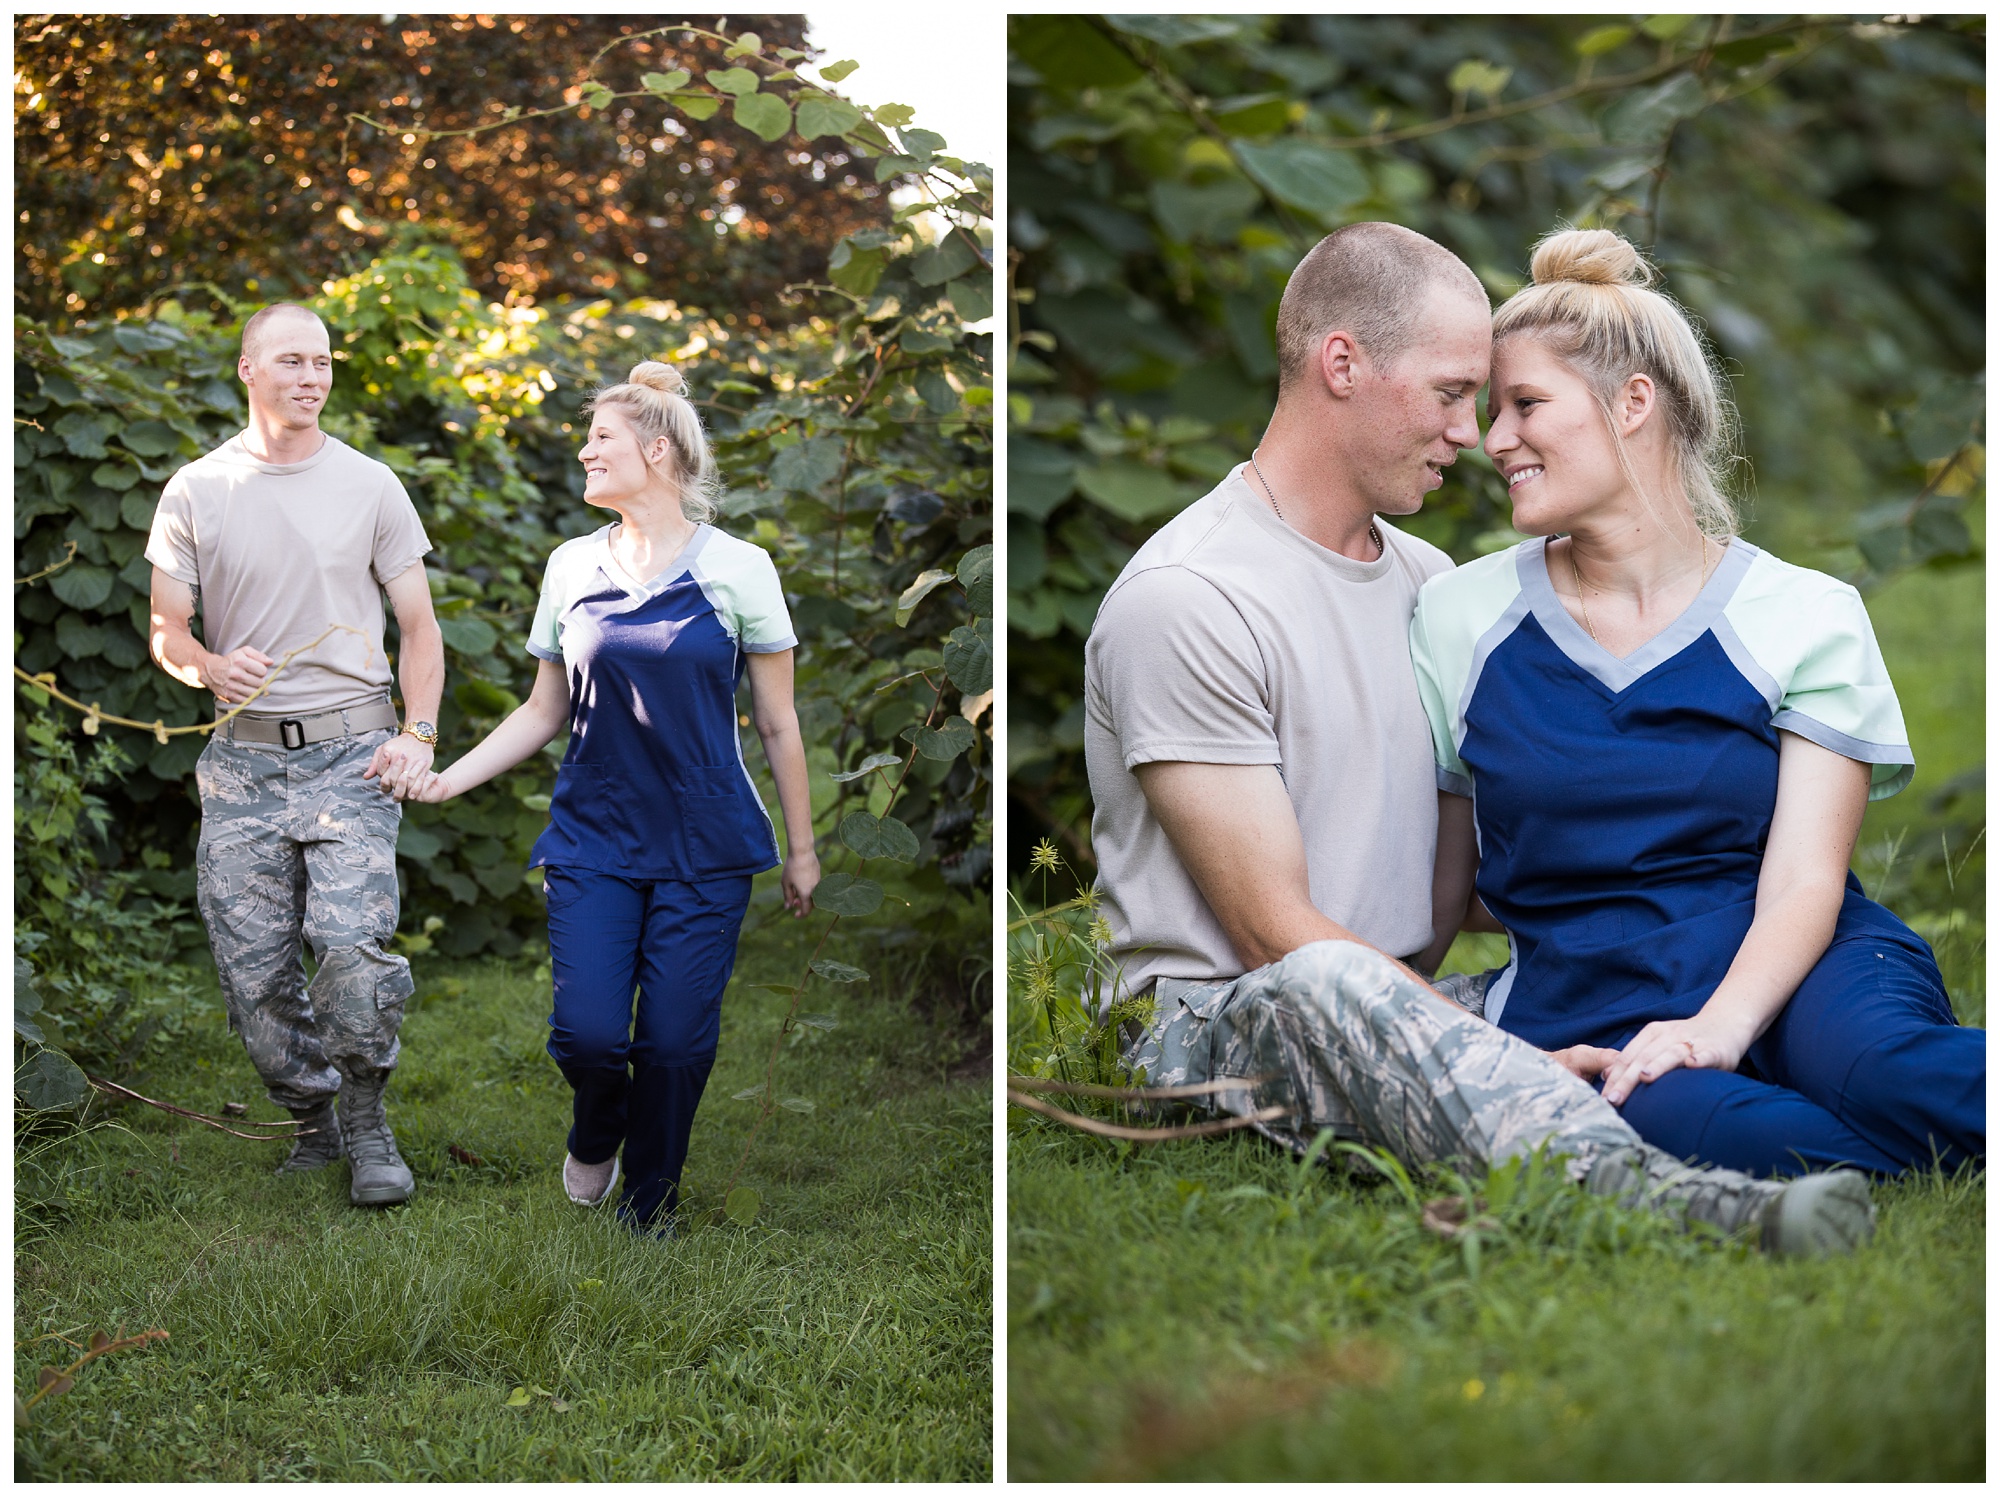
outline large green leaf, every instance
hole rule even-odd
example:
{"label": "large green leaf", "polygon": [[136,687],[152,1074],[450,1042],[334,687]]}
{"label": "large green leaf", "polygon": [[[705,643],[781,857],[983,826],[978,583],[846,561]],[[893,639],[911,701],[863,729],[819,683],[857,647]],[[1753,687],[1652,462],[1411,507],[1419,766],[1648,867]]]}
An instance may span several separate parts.
{"label": "large green leaf", "polygon": [[818,908],[844,917],[862,917],[873,913],[882,904],[884,892],[879,884],[871,880],[844,873],[826,875],[814,890],[813,903]]}
{"label": "large green leaf", "polygon": [[918,283],[925,286],[938,286],[963,275],[979,263],[980,257],[961,232],[953,231],[938,244],[925,249],[913,257],[911,274]]}
{"label": "large green leaf", "polygon": [[943,646],[943,656],[947,673],[963,695],[970,697],[990,689],[993,683],[993,664],[990,640],[972,626],[959,626],[953,630]]}
{"label": "large green leaf", "polygon": [[177,451],[181,445],[181,436],[163,421],[145,420],[128,426],[118,433],[120,442],[131,451],[142,456],[156,457]]}
{"label": "large green leaf", "polygon": [[115,574],[103,567],[74,563],[56,572],[47,579],[47,585],[59,599],[73,608],[85,610],[97,608],[108,599],[115,581]]}
{"label": "large green leaf", "polygon": [[737,123],[767,141],[774,141],[785,135],[792,127],[792,113],[789,105],[777,95],[758,92],[739,95],[734,102],[732,113]]}
{"label": "large green leaf", "polygon": [[802,138],[810,140],[826,136],[841,136],[852,130],[862,122],[863,117],[859,109],[842,99],[821,95],[809,95],[800,99],[796,107],[796,126]]}
{"label": "large green leaf", "polygon": [[722,93],[739,96],[745,96],[755,93],[759,87],[758,75],[752,70],[738,67],[706,71],[704,77],[709,84]]}
{"label": "large green leaf", "polygon": [[805,493],[816,492],[839,477],[844,459],[844,445],[834,438],[812,437],[783,449],[773,460],[770,470],[770,481],[774,487]]}
{"label": "large green leaf", "polygon": [[1178,512],[1199,494],[1162,471],[1128,460],[1120,459],[1077,469],[1075,485],[1094,503],[1123,519],[1134,522],[1156,519]]}
{"label": "large green leaf", "polygon": [[945,289],[954,309],[963,322],[978,323],[993,315],[993,302],[991,278],[985,275],[972,275],[951,281]]}
{"label": "large green leaf", "polygon": [[31,1052],[17,1064],[14,1081],[15,1097],[23,1106],[33,1110],[67,1109],[79,1106],[89,1093],[89,1084],[82,1071],[61,1050],[42,1048]]}
{"label": "large green leaf", "polygon": [[919,839],[907,825],[893,816],[878,817],[866,812],[852,812],[842,819],[839,830],[842,842],[862,858],[888,858],[895,861],[914,862],[920,850]]}
{"label": "large green leaf", "polygon": [[906,741],[913,743],[922,757],[937,760],[948,761],[967,751],[976,740],[976,730],[964,717],[950,716],[942,728],[934,729],[924,725],[916,725],[905,729],[900,736]]}
{"label": "large green leaf", "polygon": [[1321,142],[1292,137],[1265,143],[1236,141],[1235,153],[1250,174],[1277,198],[1322,220],[1334,219],[1370,193],[1370,183],[1354,152],[1336,148]]}
{"label": "large green leaf", "polygon": [[445,644],[461,654],[480,656],[489,655],[498,643],[498,631],[480,618],[446,617],[439,621]]}
{"label": "large green leaf", "polygon": [[975,615],[990,615],[992,611],[992,590],[994,563],[993,546],[987,544],[969,549],[961,559],[957,571],[957,578],[966,593],[968,610]]}

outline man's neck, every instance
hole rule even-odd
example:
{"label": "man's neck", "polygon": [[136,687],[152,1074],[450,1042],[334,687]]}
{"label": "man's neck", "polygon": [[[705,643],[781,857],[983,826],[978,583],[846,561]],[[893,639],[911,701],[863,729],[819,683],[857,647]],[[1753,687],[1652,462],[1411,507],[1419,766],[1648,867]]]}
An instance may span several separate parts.
{"label": "man's neck", "polygon": [[282,466],[305,461],[318,453],[326,439],[326,434],[315,425],[302,428],[292,428],[260,421],[253,411],[241,440],[245,450],[256,461]]}
{"label": "man's neck", "polygon": [[1277,513],[1287,525],[1321,546],[1354,560],[1372,563],[1382,554],[1373,530],[1374,516],[1364,496],[1353,486],[1345,466],[1324,430],[1302,420],[1283,404],[1277,409],[1256,451],[1255,468],[1246,475],[1253,492]]}

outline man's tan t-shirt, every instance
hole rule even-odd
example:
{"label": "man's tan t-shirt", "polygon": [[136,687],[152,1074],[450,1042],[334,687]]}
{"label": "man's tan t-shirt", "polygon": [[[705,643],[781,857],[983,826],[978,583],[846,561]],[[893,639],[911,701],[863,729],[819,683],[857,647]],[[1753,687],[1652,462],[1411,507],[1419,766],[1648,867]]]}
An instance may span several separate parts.
{"label": "man's tan t-shirt", "polygon": [[1295,532],[1253,494],[1241,468],[1148,539],[1113,584],[1100,609],[1086,647],[1086,761],[1095,806],[1093,842],[1122,996],[1144,992],[1161,975],[1201,980],[1239,976],[1245,968],[1145,801],[1133,766],[1161,761],[1278,766],[1304,834],[1311,903],[1328,917],[1394,956],[1416,954],[1431,941],[1437,793],[1429,731],[1411,664],[1408,633],[1419,586],[1453,564],[1440,549],[1378,521],[1386,553],[1369,564],[1342,557]]}
{"label": "man's tan t-shirt", "polygon": [[298,717],[386,700],[392,677],[383,642],[385,618],[381,588],[423,557],[431,546],[406,491],[390,468],[328,435],[314,456],[293,464],[264,463],[249,456],[241,435],[180,469],[168,480],[154,517],[145,559],[198,591],[205,647],[222,655],[248,645],[275,659],[318,638],[333,623],[361,632],[335,631],[290,665],[248,710],[258,717]]}

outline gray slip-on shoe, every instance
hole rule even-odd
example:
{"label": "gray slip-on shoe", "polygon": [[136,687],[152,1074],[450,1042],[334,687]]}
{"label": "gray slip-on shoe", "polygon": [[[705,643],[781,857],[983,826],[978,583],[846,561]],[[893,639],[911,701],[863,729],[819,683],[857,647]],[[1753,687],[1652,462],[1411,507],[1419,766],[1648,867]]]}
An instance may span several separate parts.
{"label": "gray slip-on shoe", "polygon": [[616,1154],[608,1161],[594,1165],[584,1164],[566,1152],[562,1170],[563,1185],[569,1200],[580,1206],[597,1207],[610,1198],[620,1179],[620,1162]]}

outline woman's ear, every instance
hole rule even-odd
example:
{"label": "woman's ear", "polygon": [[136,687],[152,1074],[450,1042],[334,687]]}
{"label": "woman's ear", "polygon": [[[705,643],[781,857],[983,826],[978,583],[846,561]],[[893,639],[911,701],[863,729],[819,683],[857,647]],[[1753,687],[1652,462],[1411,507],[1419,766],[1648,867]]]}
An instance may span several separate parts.
{"label": "woman's ear", "polygon": [[1621,434],[1629,438],[1640,430],[1654,411],[1657,403],[1657,390],[1649,375],[1636,373],[1629,377],[1620,393],[1618,411]]}

